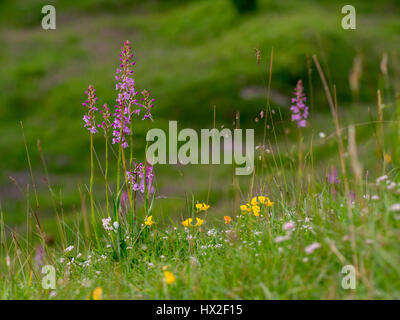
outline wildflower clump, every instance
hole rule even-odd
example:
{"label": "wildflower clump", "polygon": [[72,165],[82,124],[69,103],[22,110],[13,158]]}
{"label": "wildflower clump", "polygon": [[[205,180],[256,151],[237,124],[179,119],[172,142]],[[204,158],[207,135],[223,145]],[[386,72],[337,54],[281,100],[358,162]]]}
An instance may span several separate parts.
{"label": "wildflower clump", "polygon": [[193,220],[192,218],[189,218],[185,220],[182,222],[182,224],[185,228],[186,227],[190,227]]}
{"label": "wildflower clump", "polygon": [[193,225],[192,223],[193,219],[191,218],[189,218],[183,221],[182,224],[185,227],[199,227],[204,223],[204,219],[199,219],[201,218],[196,217],[196,224]]}
{"label": "wildflower clump", "polygon": [[130,60],[134,57],[132,51],[129,41],[125,41],[121,48],[120,59],[120,64],[117,69],[115,79],[117,80],[116,89],[118,96],[116,100],[117,104],[115,107],[114,120],[112,125],[114,129],[112,142],[113,144],[120,143],[122,148],[128,148],[128,143],[126,137],[127,135],[131,135],[131,131],[130,127],[133,114],[139,114],[140,109],[133,109],[133,107],[137,105],[136,95],[139,93],[135,91],[135,80],[130,76],[134,73],[131,67],[135,65],[135,62]]}
{"label": "wildflower clump", "polygon": [[210,205],[208,205],[204,203],[197,203],[195,206],[197,210],[197,212],[206,211],[210,208]]}
{"label": "wildflower clump", "polygon": [[129,182],[131,186],[133,191],[139,191],[144,194],[146,188],[149,194],[154,193],[154,188],[153,183],[154,179],[153,166],[147,164],[145,169],[143,163],[138,163],[132,162],[132,171],[127,171],[128,182]]}
{"label": "wildflower clump", "polygon": [[240,207],[242,214],[252,213],[253,215],[258,217],[260,214],[262,208],[266,209],[268,207],[272,207],[274,203],[270,201],[271,200],[267,197],[263,196],[259,196],[257,197],[253,197],[250,202],[240,206]]}

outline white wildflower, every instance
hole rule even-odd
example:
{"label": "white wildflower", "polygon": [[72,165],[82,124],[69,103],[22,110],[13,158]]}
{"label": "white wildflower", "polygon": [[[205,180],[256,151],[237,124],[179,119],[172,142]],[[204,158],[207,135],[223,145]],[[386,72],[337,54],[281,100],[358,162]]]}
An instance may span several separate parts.
{"label": "white wildflower", "polygon": [[292,221],[290,221],[286,223],[283,226],[283,230],[287,231],[292,230],[295,228],[295,223]]}
{"label": "white wildflower", "polygon": [[378,177],[376,180],[376,184],[378,185],[383,181],[387,180],[388,178],[388,176],[386,175],[385,175]]}
{"label": "white wildflower", "polygon": [[116,220],[113,224],[113,227],[115,231],[117,231],[119,227],[119,224]]}
{"label": "white wildflower", "polygon": [[389,190],[392,190],[396,187],[396,183],[392,182],[387,186],[388,191]]}
{"label": "white wildflower", "polygon": [[390,209],[391,211],[398,212],[400,211],[400,203],[396,203],[398,204],[393,204]]}
{"label": "white wildflower", "polygon": [[67,252],[71,252],[74,248],[74,246],[72,245],[70,246],[67,247],[67,249],[66,247],[64,251]]}
{"label": "white wildflower", "polygon": [[102,219],[102,223],[103,227],[106,231],[110,231],[112,230],[111,221],[111,217],[106,218]]}
{"label": "white wildflower", "polygon": [[320,248],[321,246],[321,244],[317,242],[314,243],[306,247],[305,250],[306,253],[309,254],[313,253],[315,250]]}
{"label": "white wildflower", "polygon": [[284,236],[280,236],[276,237],[274,241],[276,242],[274,243],[278,243],[286,241],[290,239],[290,235],[286,235]]}

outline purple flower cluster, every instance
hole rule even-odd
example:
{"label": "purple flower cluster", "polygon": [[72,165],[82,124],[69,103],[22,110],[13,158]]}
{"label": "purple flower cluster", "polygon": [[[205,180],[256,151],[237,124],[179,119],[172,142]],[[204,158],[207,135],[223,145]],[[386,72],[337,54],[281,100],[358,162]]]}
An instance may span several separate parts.
{"label": "purple flower cluster", "polygon": [[107,105],[108,104],[104,104],[103,106],[103,110],[99,110],[99,113],[102,115],[103,119],[102,123],[98,124],[98,127],[103,129],[106,136],[107,134],[107,133],[112,124],[111,123],[110,118],[111,120],[111,114]]}
{"label": "purple flower cluster", "polygon": [[145,113],[142,119],[143,120],[147,119],[148,118],[152,120],[154,120],[152,118],[151,109],[153,108],[155,99],[150,97],[150,91],[148,90],[144,90],[141,92],[142,98],[139,100],[143,101],[137,105],[145,109]]}
{"label": "purple flower cluster", "polygon": [[295,97],[291,99],[292,105],[290,109],[292,112],[291,121],[297,121],[298,128],[299,127],[305,127],[306,125],[306,120],[308,117],[309,113],[308,108],[309,110],[308,106],[305,105],[306,97],[305,93],[303,93],[304,88],[300,79],[297,83],[296,87],[294,90],[294,95]]}
{"label": "purple flower cluster", "polygon": [[147,190],[150,194],[154,192],[154,188],[153,184],[154,178],[153,167],[149,164],[147,164],[146,169],[146,174],[144,174],[144,164],[142,163],[136,164],[138,163],[133,162],[132,166],[134,166],[132,170],[127,172],[128,180],[132,187],[133,191],[139,191],[142,193],[146,192],[145,191],[145,181],[146,183]]}
{"label": "purple flower cluster", "polygon": [[44,253],[43,246],[41,244],[36,247],[36,251],[34,259],[36,268],[38,269],[43,265],[44,259]]}
{"label": "purple flower cluster", "polygon": [[89,131],[93,134],[97,133],[97,131],[95,121],[95,113],[98,109],[95,106],[95,102],[96,102],[98,98],[97,98],[95,93],[96,89],[91,85],[89,85],[88,89],[84,93],[88,96],[84,103],[82,103],[83,106],[88,108],[88,113],[83,116],[83,120],[85,123],[84,127],[88,128]]}
{"label": "purple flower cluster", "polygon": [[131,121],[134,114],[139,115],[142,107],[145,113],[142,120],[148,119],[152,119],[151,111],[154,105],[155,99],[151,98],[149,90],[143,90],[139,100],[139,92],[135,90],[135,80],[132,78],[133,72],[132,68],[135,64],[133,57],[132,49],[129,41],[125,41],[121,48],[120,59],[120,64],[116,71],[116,90],[118,93],[114,113],[111,114],[107,104],[103,104],[103,110],[98,112],[102,115],[103,121],[96,126],[95,119],[95,111],[99,111],[95,106],[96,99],[95,90],[91,84],[85,92],[88,96],[87,100],[82,104],[89,109],[88,113],[83,117],[85,124],[84,126],[93,134],[98,133],[97,128],[102,128],[107,136],[109,128],[113,128],[112,135],[112,144],[120,143],[123,148],[128,148],[127,136],[132,134],[131,129]]}
{"label": "purple flower cluster", "polygon": [[136,97],[139,93],[135,91],[135,83],[134,79],[130,77],[133,73],[132,67],[136,64],[131,60],[133,57],[132,49],[129,41],[125,41],[123,46],[121,48],[120,61],[120,65],[117,69],[115,79],[117,80],[116,89],[118,92],[118,96],[116,100],[117,104],[115,108],[113,127],[114,129],[112,143],[121,143],[122,148],[127,148],[128,146],[126,136],[131,134],[130,128],[132,116],[134,113],[139,115],[140,109],[133,110],[133,107],[138,104]]}
{"label": "purple flower cluster", "polygon": [[338,172],[336,168],[332,166],[331,165],[330,171],[327,175],[327,179],[328,183],[334,185],[334,184],[338,184],[339,182]]}

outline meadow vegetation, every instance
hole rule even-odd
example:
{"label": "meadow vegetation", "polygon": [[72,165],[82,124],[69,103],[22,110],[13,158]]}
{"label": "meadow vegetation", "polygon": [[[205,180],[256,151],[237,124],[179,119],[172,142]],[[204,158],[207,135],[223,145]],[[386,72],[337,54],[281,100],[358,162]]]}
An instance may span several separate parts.
{"label": "meadow vegetation", "polygon": [[[340,28],[340,5],[319,1],[260,1],[256,10],[240,15],[229,1],[150,1],[145,4],[133,1],[118,9],[109,0],[95,1],[85,0],[74,6],[59,0],[57,30],[52,33],[41,30],[34,12],[41,5],[35,1],[6,2],[0,8],[0,17],[11,17],[9,24],[0,23],[3,47],[0,53],[1,76],[0,145],[0,180],[0,299],[379,299],[400,298],[399,238],[400,214],[400,182],[398,178],[400,118],[400,69],[396,39],[399,28],[395,2],[358,2],[357,31],[347,31]],[[234,176],[235,165],[150,166],[144,159],[146,147],[145,134],[152,127],[167,129],[169,120],[178,120],[178,128],[256,128],[255,170],[251,176]],[[356,289],[343,289],[341,268],[346,265],[354,266],[357,276]],[[52,264],[56,271],[56,288],[43,289],[41,267]]]}

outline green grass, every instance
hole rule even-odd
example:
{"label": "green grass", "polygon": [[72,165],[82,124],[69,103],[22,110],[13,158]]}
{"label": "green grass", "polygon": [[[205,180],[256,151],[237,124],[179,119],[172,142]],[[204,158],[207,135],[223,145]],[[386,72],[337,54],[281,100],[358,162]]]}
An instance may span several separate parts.
{"label": "green grass", "polygon": [[[384,185],[378,188],[368,188],[368,194],[381,197],[378,201],[360,199],[354,206],[357,254],[359,269],[363,276],[358,274],[356,290],[344,290],[341,286],[343,265],[353,265],[351,244],[348,238],[350,233],[347,212],[342,195],[334,199],[327,189],[311,192],[296,200],[294,194],[281,200],[277,199],[273,208],[259,217],[239,214],[238,209],[231,213],[233,219],[230,225],[207,222],[216,212],[215,208],[199,215],[207,223],[200,228],[193,228],[185,231],[180,225],[163,227],[159,215],[154,214],[155,223],[152,227],[142,226],[140,231],[126,240],[126,256],[120,262],[112,259],[111,239],[104,233],[102,237],[103,251],[91,250],[81,229],[82,221],[78,218],[64,225],[68,245],[74,245],[74,250],[68,253],[63,252],[64,247],[58,244],[49,248],[49,255],[46,262],[55,266],[57,271],[57,284],[55,290],[42,290],[40,269],[34,268],[31,274],[29,265],[25,263],[26,255],[34,255],[32,248],[12,256],[9,268],[4,268],[0,293],[1,299],[89,299],[95,287],[102,287],[104,299],[396,299],[400,298],[400,289],[397,245],[398,241],[399,216],[388,209],[400,196],[388,193]],[[281,228],[286,221],[295,221],[296,227],[289,240],[279,243],[273,240],[286,233]],[[164,281],[163,268],[172,272],[177,280],[174,284],[167,285]],[[305,247],[317,241],[322,246],[311,254],[306,254]],[[16,250],[14,242],[10,250]],[[89,260],[89,266],[83,266]]]}

